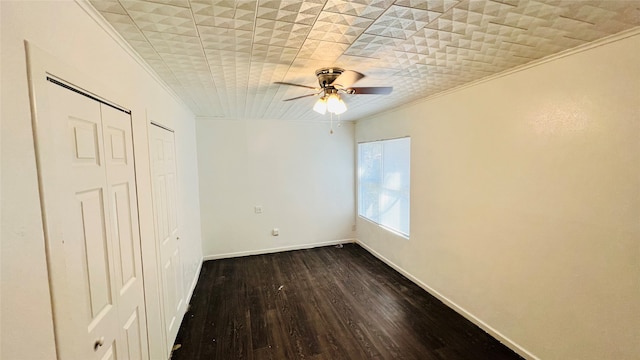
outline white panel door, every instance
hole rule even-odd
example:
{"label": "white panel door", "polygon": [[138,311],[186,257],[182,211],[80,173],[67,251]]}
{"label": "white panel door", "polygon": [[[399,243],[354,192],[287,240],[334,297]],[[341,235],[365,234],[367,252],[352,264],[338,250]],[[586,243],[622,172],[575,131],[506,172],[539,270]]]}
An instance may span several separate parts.
{"label": "white panel door", "polygon": [[38,112],[35,129],[45,231],[52,298],[57,352],[59,360],[74,359],[141,359],[148,358],[138,223],[130,121],[129,115],[47,81],[45,99],[39,98],[48,104],[45,113]]}
{"label": "white panel door", "polygon": [[148,358],[146,323],[146,315],[144,305],[144,292],[142,274],[141,252],[138,217],[131,125],[130,115],[101,103],[105,158],[111,219],[112,235],[115,263],[115,286],[117,293],[119,321],[119,327],[122,337],[122,342],[118,348],[119,359],[128,359],[133,360]]}
{"label": "white panel door", "polygon": [[162,287],[162,297],[163,319],[169,352],[173,345],[185,310],[185,296],[182,281],[182,268],[179,243],[177,215],[177,192],[176,185],[177,177],[176,172],[174,138],[173,132],[152,124],[150,130],[151,156],[155,227]]}

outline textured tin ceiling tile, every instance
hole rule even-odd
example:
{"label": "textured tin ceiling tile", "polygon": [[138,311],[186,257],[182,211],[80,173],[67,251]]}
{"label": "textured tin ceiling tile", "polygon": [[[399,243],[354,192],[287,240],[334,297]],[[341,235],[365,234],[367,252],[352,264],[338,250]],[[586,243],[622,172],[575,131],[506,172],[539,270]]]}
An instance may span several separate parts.
{"label": "textured tin ceiling tile", "polygon": [[90,2],[96,9],[102,13],[127,14],[125,9],[121,5],[118,0],[90,0]]}
{"label": "textured tin ceiling tile", "polygon": [[199,85],[192,85],[185,88],[185,93],[195,102],[201,107],[201,111],[211,114],[210,116],[224,116],[225,112],[225,108],[228,108],[224,96],[222,99],[211,92],[210,88]]}
{"label": "textured tin ceiling tile", "polygon": [[349,44],[353,43],[373,22],[373,20],[364,17],[360,17],[323,11],[318,18],[309,34],[309,39],[319,40]]}
{"label": "textured tin ceiling tile", "polygon": [[187,8],[189,8],[189,0],[153,0],[153,2],[169,5]]}
{"label": "textured tin ceiling tile", "polygon": [[317,86],[318,82],[315,76],[315,72],[317,69],[335,65],[324,60],[310,59],[305,59],[298,56],[291,64],[284,81],[297,83],[310,86]]}
{"label": "textured tin ceiling tile", "polygon": [[142,30],[197,36],[197,33],[190,8],[180,7],[152,2],[135,0],[120,0],[129,15],[140,29]]}
{"label": "textured tin ceiling tile", "polygon": [[285,47],[261,44],[254,44],[251,56],[251,61],[270,63],[283,64],[290,64],[295,58],[298,52],[298,49]]}
{"label": "textured tin ceiling tile", "polygon": [[388,96],[370,95],[344,95],[349,109],[341,118],[353,119],[443,91],[618,32],[640,25],[640,0],[309,0],[89,0],[104,17],[196,114],[201,116],[303,119],[324,119],[310,109],[316,96],[285,102],[281,100],[313,93],[313,89],[272,84],[278,80],[316,87],[318,83],[314,73],[316,69],[333,66],[362,72],[367,76],[358,82],[358,86],[394,86],[394,92]]}
{"label": "textured tin ceiling tile", "polygon": [[304,43],[298,54],[298,57],[303,59],[324,60],[331,64],[341,55],[342,55],[349,45],[340,43],[336,43],[318,40],[307,39]]}
{"label": "textured tin ceiling tile", "polygon": [[345,52],[346,55],[367,57],[376,58],[382,58],[387,55],[388,52],[392,51],[403,42],[403,40],[389,37],[373,35],[374,34],[363,34]]}
{"label": "textured tin ceiling tile", "polygon": [[250,64],[250,54],[243,53],[239,53],[234,51],[229,51],[213,49],[205,49],[204,51],[208,62],[210,66],[219,66],[224,67],[230,71],[236,71],[236,68]]}
{"label": "textured tin ceiling tile", "polygon": [[233,29],[246,30],[252,31],[256,14],[257,1],[253,0],[239,0],[235,1],[221,0],[191,0],[191,7],[196,24],[200,25],[215,26]]}
{"label": "textured tin ceiling tile", "polygon": [[457,0],[396,0],[394,5],[397,5],[419,9],[424,10],[434,11],[442,13],[448,10],[460,2]]}
{"label": "textured tin ceiling tile", "polygon": [[147,62],[154,60],[162,60],[158,53],[149,42],[145,39],[146,40],[132,40],[128,42],[140,56]]}
{"label": "textured tin ceiling tile", "polygon": [[495,1],[489,0],[485,1],[469,0],[462,0],[459,4],[454,7],[454,9],[461,9],[478,14],[482,14],[486,16],[497,18],[505,15],[510,12],[515,11],[520,3],[517,0],[512,3],[505,1]]}
{"label": "textured tin ceiling tile", "polygon": [[325,0],[281,0],[261,0],[258,9],[258,17],[264,19],[274,20],[301,24],[312,25],[320,12],[324,6]]}
{"label": "textured tin ceiling tile", "polygon": [[366,30],[366,34],[371,34],[396,38],[405,39],[409,37],[435,19],[443,14],[431,11],[405,7],[401,6],[393,5]]}
{"label": "textured tin ceiling tile", "polygon": [[175,85],[179,85],[179,82],[175,76],[160,57],[156,59],[150,59],[146,61],[154,70],[160,76],[167,81],[170,86]]}
{"label": "textured tin ceiling tile", "polygon": [[159,53],[180,54],[194,56],[198,56],[203,54],[200,38],[192,36],[188,36],[177,34],[148,31],[144,31],[144,34],[151,44],[156,50]]}
{"label": "textured tin ceiling tile", "polygon": [[131,19],[127,14],[109,13],[102,13],[105,18],[122,37],[129,42],[134,41],[146,41],[146,39],[135,23]]}
{"label": "textured tin ceiling tile", "polygon": [[210,69],[213,76],[216,87],[227,89],[230,93],[232,89],[235,89],[234,93],[237,95],[245,94],[249,79],[249,63],[244,64],[238,64],[236,71],[228,71],[227,67],[213,66]]}
{"label": "textured tin ceiling tile", "polygon": [[248,82],[253,85],[251,89],[266,91],[266,87],[273,86],[274,82],[283,80],[289,68],[289,65],[263,63],[252,63],[250,66]]}
{"label": "textured tin ceiling tile", "polygon": [[244,30],[230,29],[198,25],[198,31],[200,35],[201,44],[204,49],[214,49],[230,51],[236,51],[242,53],[250,53],[253,42],[253,32]]}
{"label": "textured tin ceiling tile", "polygon": [[371,1],[361,0],[352,1],[346,0],[328,0],[323,10],[334,13],[350,15],[372,19],[376,19],[385,12],[385,10],[391,6],[394,2],[393,0],[375,0]]}
{"label": "textured tin ceiling tile", "polygon": [[254,41],[255,43],[285,47],[300,48],[304,42],[312,26],[307,25],[287,22],[262,19],[258,18],[256,22],[256,29],[254,33]]}
{"label": "textured tin ceiling tile", "polygon": [[402,66],[409,66],[415,64],[425,64],[426,60],[427,60],[428,56],[427,54],[414,53],[402,51],[394,51],[393,54],[396,61]]}
{"label": "textured tin ceiling tile", "polygon": [[[358,82],[358,86],[364,86],[363,83],[370,80],[373,78],[372,71],[376,71],[382,68],[383,62],[377,59],[373,59],[356,56],[352,56],[343,54],[338,58],[334,64],[339,67],[349,70],[355,70],[367,75],[367,77]],[[375,76],[375,79],[380,79],[380,76]],[[389,61],[393,61],[392,59],[388,59]]]}
{"label": "textured tin ceiling tile", "polygon": [[[199,75],[203,73],[206,78],[205,83],[212,83],[211,75],[208,75],[209,71],[209,67],[204,57],[199,57],[174,54],[162,54],[160,55],[171,71],[181,80],[189,78],[192,79],[199,79],[203,77]],[[196,84],[200,84],[199,80]]]}

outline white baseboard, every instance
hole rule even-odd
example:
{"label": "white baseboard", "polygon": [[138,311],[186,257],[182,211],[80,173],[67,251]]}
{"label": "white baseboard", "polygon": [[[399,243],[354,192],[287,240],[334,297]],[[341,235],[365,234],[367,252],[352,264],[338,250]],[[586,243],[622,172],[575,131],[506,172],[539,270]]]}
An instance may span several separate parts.
{"label": "white baseboard", "polygon": [[196,268],[195,274],[188,292],[187,295],[186,300],[186,304],[189,304],[198,281],[199,277],[202,267],[204,259],[200,259],[202,260],[199,263],[197,270]]}
{"label": "white baseboard", "polygon": [[273,253],[286,251],[306,249],[318,247],[328,246],[340,244],[352,243],[356,242],[356,239],[341,239],[329,241],[305,244],[299,244],[281,247],[261,249],[238,252],[220,254],[208,255],[204,256],[203,259],[204,261],[238,257]]}
{"label": "white baseboard", "polygon": [[376,257],[406,277],[432,295],[441,301],[446,305],[479,327],[515,352],[527,359],[532,360],[538,360],[540,359],[521,346],[475,316],[431,287],[422,282],[405,270],[374,250],[362,241],[356,239],[355,242]]}

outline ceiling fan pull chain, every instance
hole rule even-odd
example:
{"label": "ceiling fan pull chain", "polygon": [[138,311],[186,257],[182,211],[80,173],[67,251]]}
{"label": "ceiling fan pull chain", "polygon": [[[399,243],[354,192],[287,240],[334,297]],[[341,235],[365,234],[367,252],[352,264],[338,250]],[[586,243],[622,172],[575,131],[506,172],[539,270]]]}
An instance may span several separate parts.
{"label": "ceiling fan pull chain", "polygon": [[330,113],[330,134],[333,134],[334,133],[333,126],[333,113]]}

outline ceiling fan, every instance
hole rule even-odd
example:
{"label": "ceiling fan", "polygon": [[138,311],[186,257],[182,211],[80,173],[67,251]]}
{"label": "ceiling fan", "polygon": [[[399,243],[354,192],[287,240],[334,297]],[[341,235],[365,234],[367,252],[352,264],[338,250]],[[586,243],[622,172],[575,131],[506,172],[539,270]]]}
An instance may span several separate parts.
{"label": "ceiling fan", "polygon": [[275,82],[275,84],[295,86],[311,89],[315,91],[314,93],[287,99],[283,101],[289,101],[312,96],[322,95],[314,105],[313,110],[321,114],[325,114],[328,111],[333,114],[340,114],[346,111],[346,105],[339,95],[341,93],[358,95],[363,94],[386,95],[392,93],[393,87],[352,87],[353,84],[365,77],[365,75],[355,71],[334,67],[317,69],[315,73],[320,87],[313,87],[299,84],[284,82]]}

